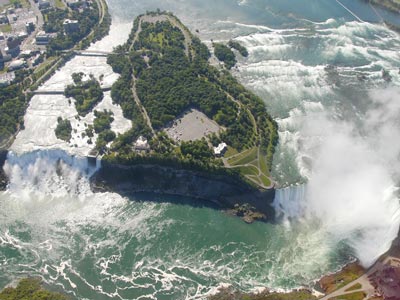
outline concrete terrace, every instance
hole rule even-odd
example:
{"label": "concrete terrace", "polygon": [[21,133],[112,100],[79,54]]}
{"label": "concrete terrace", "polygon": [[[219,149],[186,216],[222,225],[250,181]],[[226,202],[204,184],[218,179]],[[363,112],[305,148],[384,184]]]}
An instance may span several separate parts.
{"label": "concrete terrace", "polygon": [[165,130],[169,137],[177,142],[184,141],[198,140],[206,137],[210,134],[219,132],[224,129],[214,121],[210,119],[203,113],[197,110],[192,109],[181,117],[173,122],[172,126],[165,128]]}

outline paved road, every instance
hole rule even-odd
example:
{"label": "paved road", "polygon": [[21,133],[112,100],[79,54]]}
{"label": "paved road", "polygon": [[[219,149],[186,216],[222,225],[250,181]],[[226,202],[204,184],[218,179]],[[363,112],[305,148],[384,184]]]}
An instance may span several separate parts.
{"label": "paved road", "polygon": [[[399,258],[388,256],[383,261],[379,261],[374,264],[366,273],[357,279],[349,283],[343,287],[319,299],[320,300],[329,300],[335,297],[342,295],[350,294],[358,291],[362,291],[367,294],[364,300],[370,298],[375,293],[375,289],[371,284],[368,278],[371,275],[375,272],[379,270],[383,267],[388,264],[389,261],[393,259],[396,260]],[[361,289],[349,291],[345,291],[356,284],[361,284]]]}
{"label": "paved road", "polygon": [[21,47],[23,49],[30,49],[33,42],[37,34],[42,28],[44,23],[43,16],[37,5],[33,0],[29,0],[29,2],[31,6],[31,8],[35,15],[37,20],[37,22],[35,26],[35,30],[22,42]]}
{"label": "paved road", "polygon": [[142,104],[137,94],[136,87],[136,79],[133,75],[132,87],[132,91],[134,98],[135,101],[141,111],[143,116],[145,119],[147,123],[147,124],[151,130],[154,137],[156,135],[155,130],[154,130],[150,119],[146,110]]}

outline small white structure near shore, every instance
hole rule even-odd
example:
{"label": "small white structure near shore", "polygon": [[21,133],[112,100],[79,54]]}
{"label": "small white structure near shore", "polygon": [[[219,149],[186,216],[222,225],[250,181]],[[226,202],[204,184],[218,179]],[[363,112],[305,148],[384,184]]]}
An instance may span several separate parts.
{"label": "small white structure near shore", "polygon": [[134,149],[138,151],[145,151],[150,150],[150,146],[147,140],[147,139],[142,136],[140,136],[134,144]]}
{"label": "small white structure near shore", "polygon": [[227,144],[223,142],[224,143],[220,143],[217,147],[214,147],[214,154],[219,157],[223,155],[227,149]]}

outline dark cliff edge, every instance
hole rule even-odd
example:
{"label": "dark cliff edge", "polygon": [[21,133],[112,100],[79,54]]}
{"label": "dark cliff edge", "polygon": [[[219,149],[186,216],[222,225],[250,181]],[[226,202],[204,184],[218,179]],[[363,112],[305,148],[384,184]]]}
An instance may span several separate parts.
{"label": "dark cliff edge", "polygon": [[8,182],[7,176],[6,175],[3,169],[4,164],[7,158],[8,151],[4,150],[0,150],[0,191],[4,191],[6,189]]}
{"label": "dark cliff edge", "polygon": [[222,209],[230,209],[236,206],[249,205],[255,208],[256,211],[265,215],[267,221],[273,221],[275,213],[271,205],[275,196],[275,189],[264,190],[260,190],[253,188],[246,184],[228,176],[216,175],[193,171],[155,165],[137,165],[127,166],[103,162],[101,168],[91,177],[91,187],[94,192],[110,191],[125,194],[147,192],[158,194],[182,196],[188,197],[204,201],[210,201],[217,205]]}

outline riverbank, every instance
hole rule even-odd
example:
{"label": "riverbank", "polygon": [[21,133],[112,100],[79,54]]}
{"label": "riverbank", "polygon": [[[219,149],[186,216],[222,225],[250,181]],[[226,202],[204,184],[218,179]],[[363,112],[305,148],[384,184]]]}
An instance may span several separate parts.
{"label": "riverbank", "polygon": [[91,179],[91,186],[93,191],[97,192],[110,191],[122,194],[127,194],[143,192],[147,192],[166,195],[171,195],[188,197],[204,201],[208,201],[218,205],[222,209],[231,209],[230,213],[242,217],[248,224],[257,219],[270,221],[274,221],[275,212],[271,205],[275,196],[275,189],[263,190],[257,189],[249,185],[244,182],[227,175],[216,175],[198,171],[194,171],[163,166],[146,164],[139,164],[130,166],[114,164],[103,162],[101,169],[94,174]]}
{"label": "riverbank", "polygon": [[396,0],[369,0],[369,1],[371,4],[379,6],[395,13],[400,13],[400,1]]}
{"label": "riverbank", "polygon": [[8,179],[3,169],[4,164],[6,159],[7,159],[7,155],[8,151],[2,150],[0,150],[0,191],[4,191],[6,188],[8,183]]}

